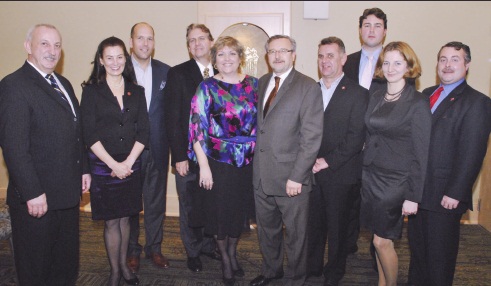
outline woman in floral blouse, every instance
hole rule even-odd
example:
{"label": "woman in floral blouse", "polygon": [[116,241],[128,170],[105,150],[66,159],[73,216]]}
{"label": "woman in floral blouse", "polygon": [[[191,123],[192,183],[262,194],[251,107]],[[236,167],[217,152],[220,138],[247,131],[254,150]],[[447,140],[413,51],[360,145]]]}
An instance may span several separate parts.
{"label": "woman in floral blouse", "polygon": [[244,48],[236,39],[227,36],[219,38],[211,49],[212,63],[219,73],[212,77],[204,80],[199,86],[191,103],[188,157],[199,164],[199,186],[204,194],[203,198],[204,222],[205,232],[215,237],[222,259],[222,267],[223,281],[225,285],[232,285],[236,282],[234,276],[243,277],[244,273],[237,261],[236,252],[238,239],[244,224],[246,203],[252,195],[252,160],[255,147],[258,79],[241,73],[240,68],[244,63],[245,59]]}

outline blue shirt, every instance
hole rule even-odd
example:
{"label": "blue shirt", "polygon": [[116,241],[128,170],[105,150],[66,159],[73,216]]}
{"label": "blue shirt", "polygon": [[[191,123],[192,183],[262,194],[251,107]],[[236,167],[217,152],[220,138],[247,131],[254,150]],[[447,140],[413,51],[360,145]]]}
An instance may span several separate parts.
{"label": "blue shirt", "polygon": [[[365,67],[368,63],[368,59],[370,55],[369,52],[365,51],[362,47],[361,52],[361,54],[359,70],[359,76],[358,74],[359,81],[361,81]],[[382,50],[382,46],[380,48],[373,52],[372,57],[373,55],[372,69],[371,73],[373,78],[373,76],[376,66],[377,61]]]}
{"label": "blue shirt", "polygon": [[434,112],[443,100],[458,86],[466,79],[464,78],[454,83],[448,85],[444,85],[440,84],[440,86],[443,86],[443,90],[440,95],[438,99],[433,106],[431,110],[432,113],[435,113]]}

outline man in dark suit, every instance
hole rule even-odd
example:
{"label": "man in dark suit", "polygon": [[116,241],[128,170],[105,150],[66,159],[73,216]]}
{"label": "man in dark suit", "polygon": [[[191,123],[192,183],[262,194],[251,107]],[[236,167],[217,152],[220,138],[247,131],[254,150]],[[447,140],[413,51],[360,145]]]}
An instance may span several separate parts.
{"label": "man in dark suit", "polygon": [[450,42],[443,46],[438,53],[437,73],[441,84],[426,89],[422,92],[429,97],[432,114],[432,128],[427,173],[423,194],[417,215],[409,217],[408,234],[411,253],[409,280],[409,285],[452,285],[459,245],[460,221],[463,213],[472,208],[472,189],[483,162],[491,129],[491,99],[468,85],[465,79],[471,60],[470,48],[461,42]]}
{"label": "man in dark suit", "polygon": [[[359,17],[359,32],[362,43],[362,47],[360,51],[348,55],[347,60],[343,68],[346,77],[351,79],[367,89],[375,89],[381,86],[377,81],[373,79],[373,76],[378,58],[382,50],[382,46],[386,36],[387,30],[387,16],[380,8],[370,8],[364,10],[363,14]],[[347,238],[347,249],[348,253],[354,253],[358,251],[357,242],[359,236],[360,224],[359,220],[361,197],[358,191],[349,216],[349,222]],[[374,258],[374,251],[372,255]]]}
{"label": "man in dark suit", "polygon": [[[166,193],[169,153],[169,148],[164,121],[164,94],[163,90],[166,84],[167,74],[170,67],[166,64],[152,58],[155,42],[153,26],[143,22],[134,25],[131,30],[130,39],[131,57],[138,83],[145,88],[145,94],[150,124],[150,145],[141,153],[142,170],[144,217],[145,235],[146,241],[144,249],[147,258],[151,259],[154,265],[161,268],[169,268],[169,262],[161,252],[161,245],[163,238],[163,224],[166,207]],[[130,269],[134,272],[138,271],[140,264],[140,255],[143,247],[138,243],[139,231],[139,215],[130,217],[130,237],[127,262]]]}
{"label": "man in dark suit", "polygon": [[91,180],[88,169],[86,152],[83,146],[79,105],[71,84],[67,79],[54,72],[62,52],[62,37],[54,26],[46,24],[39,24],[30,29],[24,46],[28,54],[27,60],[21,68],[4,78],[0,84],[0,143],[9,174],[9,183],[7,193],[7,200],[10,210],[16,269],[20,285],[75,285],[78,275],[79,253],[79,206],[81,193],[89,190]]}
{"label": "man in dark suit", "polygon": [[[265,75],[259,79],[258,124],[258,134],[253,165],[253,177],[259,242],[263,257],[263,264],[261,274],[250,282],[250,286],[263,286],[275,279],[285,277],[284,285],[303,285],[306,279],[307,265],[307,241],[306,237],[309,201],[312,182],[312,167],[315,161],[321,141],[323,120],[322,95],[319,85],[312,79],[293,69],[296,52],[296,42],[288,36],[277,35],[270,38],[266,45],[268,62],[274,72]],[[288,259],[287,270],[283,272],[283,247],[285,247]],[[285,226],[286,236],[284,240],[283,225]]]}
{"label": "man in dark suit", "polygon": [[[337,285],[344,275],[347,255],[346,242],[349,213],[360,189],[361,169],[361,154],[365,137],[365,127],[364,118],[368,100],[368,91],[344,75],[343,66],[346,61],[345,47],[343,41],[335,36],[321,40],[318,51],[318,67],[322,77],[319,82],[322,92],[324,107],[324,128],[321,146],[313,170],[316,180],[316,185],[311,195],[309,226],[308,270],[315,275],[319,275],[323,272],[325,276],[325,285]],[[328,261],[322,271],[326,236],[326,230],[328,242]]]}
{"label": "man in dark suit", "polygon": [[196,174],[190,170],[190,162],[187,155],[189,124],[191,100],[203,78],[213,76],[215,72],[211,64],[210,51],[213,42],[213,38],[209,29],[204,24],[192,24],[187,27],[186,39],[189,52],[193,58],[172,68],[168,72],[168,82],[165,89],[166,105],[165,117],[171,151],[172,164],[175,168],[176,186],[179,198],[180,230],[181,237],[187,254],[187,267],[194,272],[202,272],[202,263],[199,256],[202,254],[217,260],[221,259],[219,255],[215,250],[215,243],[213,238],[204,236],[203,228],[194,228],[189,226],[189,217],[193,209],[192,195],[186,185],[196,179]]}

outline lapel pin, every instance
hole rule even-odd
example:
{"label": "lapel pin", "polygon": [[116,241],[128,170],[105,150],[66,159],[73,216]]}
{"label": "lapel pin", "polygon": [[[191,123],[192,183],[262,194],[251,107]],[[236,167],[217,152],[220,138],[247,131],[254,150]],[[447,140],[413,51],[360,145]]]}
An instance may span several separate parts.
{"label": "lapel pin", "polygon": [[345,90],[347,88],[344,86],[342,86],[342,90]]}
{"label": "lapel pin", "polygon": [[449,101],[454,101],[456,99],[453,97],[449,99],[451,100]]}
{"label": "lapel pin", "polygon": [[131,96],[131,92],[128,91],[127,94],[129,96]]}

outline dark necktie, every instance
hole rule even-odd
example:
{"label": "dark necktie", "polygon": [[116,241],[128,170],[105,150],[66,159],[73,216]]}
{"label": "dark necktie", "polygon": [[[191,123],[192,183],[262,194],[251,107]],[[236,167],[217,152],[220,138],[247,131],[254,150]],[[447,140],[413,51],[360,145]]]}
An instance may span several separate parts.
{"label": "dark necktie", "polygon": [[52,87],[53,87],[65,102],[69,104],[67,99],[63,92],[59,87],[57,83],[52,74],[47,74],[46,77],[46,79],[49,79]]}
{"label": "dark necktie", "polygon": [[430,97],[430,109],[432,109],[434,105],[437,101],[440,95],[444,88],[442,87],[444,86],[440,86]]}
{"label": "dark necktie", "polygon": [[209,68],[205,68],[203,74],[203,78],[205,79],[209,78]]}
{"label": "dark necktie", "polygon": [[264,110],[263,117],[265,117],[267,113],[271,103],[275,97],[278,91],[280,79],[280,77],[276,76],[275,79],[275,86],[271,92],[269,96],[265,105]]}

